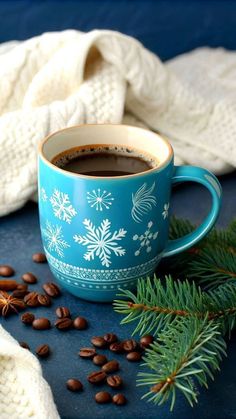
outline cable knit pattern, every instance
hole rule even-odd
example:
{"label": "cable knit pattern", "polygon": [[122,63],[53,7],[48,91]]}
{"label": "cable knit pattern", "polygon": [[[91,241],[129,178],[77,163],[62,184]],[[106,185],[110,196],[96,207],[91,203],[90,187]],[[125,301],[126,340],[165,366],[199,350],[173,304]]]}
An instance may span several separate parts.
{"label": "cable knit pattern", "polygon": [[217,174],[229,172],[236,166],[236,149],[234,142],[236,131],[236,92],[234,88],[236,72],[236,54],[222,49],[201,48],[173,59],[164,64],[158,58],[134,39],[116,32],[95,30],[85,34],[74,29],[57,33],[47,33],[23,42],[10,42],[0,46],[0,202],[0,215],[6,214],[19,208],[35,194],[37,186],[37,145],[40,140],[50,133],[62,128],[82,123],[129,123],[143,126],[166,135],[170,138],[175,151],[177,164],[203,165]]}
{"label": "cable knit pattern", "polygon": [[18,343],[0,326],[0,415],[1,419],[52,419],[60,419],[54,404],[50,388],[42,376],[41,368],[38,361],[33,354],[29,351],[20,347]]}

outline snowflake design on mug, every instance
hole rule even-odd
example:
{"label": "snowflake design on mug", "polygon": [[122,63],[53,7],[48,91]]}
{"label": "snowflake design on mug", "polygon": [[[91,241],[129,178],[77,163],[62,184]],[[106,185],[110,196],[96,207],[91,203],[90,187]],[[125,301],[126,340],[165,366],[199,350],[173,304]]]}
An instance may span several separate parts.
{"label": "snowflake design on mug", "polygon": [[168,217],[169,209],[169,203],[165,203],[167,204],[164,204],[164,206],[162,214],[164,220]]}
{"label": "snowflake design on mug", "polygon": [[155,188],[155,181],[151,186],[149,186],[145,183],[134,193],[132,193],[132,200],[133,206],[131,211],[131,215],[134,221],[138,223],[140,223],[142,220],[145,214],[147,214],[153,207],[157,205],[157,201],[156,196],[152,194]]}
{"label": "snowflake design on mug", "polygon": [[42,228],[42,235],[45,241],[46,241],[46,245],[49,251],[55,251],[60,257],[64,257],[64,249],[69,248],[70,246],[64,239],[62,232],[62,227],[57,225],[53,225],[48,221],[46,221],[46,228]]}
{"label": "snowflake design on mug", "polygon": [[157,239],[158,233],[158,231],[154,232],[151,231],[153,224],[152,220],[151,222],[150,220],[147,225],[147,228],[144,233],[140,235],[140,236],[136,234],[133,236],[133,240],[139,242],[139,248],[134,252],[135,256],[139,256],[143,248],[144,249],[145,249],[147,253],[151,252],[152,248],[151,245],[153,241]]}
{"label": "snowflake design on mug", "polygon": [[68,194],[58,191],[60,190],[54,189],[53,195],[51,196],[50,201],[53,208],[54,215],[59,219],[64,221],[70,224],[72,219],[77,213],[76,211],[71,204]]}
{"label": "snowflake design on mug", "polygon": [[101,222],[100,226],[96,227],[89,219],[85,219],[83,223],[87,231],[87,234],[83,236],[79,235],[74,235],[73,237],[75,242],[82,245],[87,247],[87,251],[84,255],[84,259],[88,261],[94,260],[97,256],[100,260],[102,265],[108,267],[112,264],[111,259],[112,252],[116,256],[123,256],[126,251],[117,242],[123,239],[127,232],[122,228],[112,233],[110,230],[111,226],[111,222],[107,219],[105,219]]}
{"label": "snowflake design on mug", "polygon": [[112,204],[112,202],[114,199],[111,194],[111,193],[106,191],[106,190],[101,191],[100,187],[96,190],[92,190],[92,192],[87,192],[87,198],[89,205],[90,203],[91,208],[95,207],[97,211],[103,211],[103,209],[109,209]]}

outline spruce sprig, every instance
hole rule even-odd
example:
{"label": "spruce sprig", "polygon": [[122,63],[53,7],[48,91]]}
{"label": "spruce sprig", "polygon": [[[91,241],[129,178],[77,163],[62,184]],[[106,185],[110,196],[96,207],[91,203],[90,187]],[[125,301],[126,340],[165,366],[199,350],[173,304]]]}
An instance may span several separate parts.
{"label": "spruce sprig", "polygon": [[[218,230],[214,229],[209,235],[194,247],[178,255],[168,259],[168,271],[175,277],[182,278],[187,277],[192,279],[196,279],[198,283],[209,289],[214,288],[228,281],[235,283],[236,281],[236,219],[224,230]],[[170,238],[175,239],[189,233],[194,230],[195,226],[188,221],[179,219],[173,217],[170,224]],[[165,271],[166,265],[164,260],[163,268]]]}
{"label": "spruce sprig", "polygon": [[147,352],[143,365],[148,371],[139,373],[137,383],[138,384],[149,388],[143,397],[160,405],[170,399],[170,408],[173,410],[177,392],[182,392],[192,406],[197,400],[198,391],[196,383],[206,386],[209,378],[213,379],[215,371],[219,369],[219,364],[225,351],[226,346],[223,337],[225,333],[230,333],[236,322],[236,285],[228,283],[209,292],[204,291],[193,282],[174,280],[170,275],[162,280],[154,276],[153,281],[149,278],[139,280],[136,295],[128,290],[122,290],[118,296],[123,298],[113,302],[115,311],[126,316],[121,320],[122,324],[133,322],[137,323],[132,334],[138,333],[141,335],[152,334],[157,338],[155,342]]}
{"label": "spruce sprig", "polygon": [[212,289],[228,281],[236,283],[236,256],[230,250],[226,250],[223,245],[222,247],[214,245],[208,246],[200,252],[202,253],[189,263],[189,278],[198,278],[201,284],[205,285],[205,288],[210,288]]}
{"label": "spruce sprig", "polygon": [[214,372],[219,369],[219,364],[222,358],[225,354],[226,345],[217,325],[214,321],[209,321],[207,317],[202,319],[190,317],[168,325],[164,332],[160,333],[158,338],[151,348],[147,350],[143,366],[150,371],[138,373],[137,385],[148,387],[149,391],[141,398],[147,398],[148,400],[160,405],[170,399],[170,410],[173,410],[177,391],[181,391],[187,399],[191,406],[197,401],[198,391],[196,383],[202,386],[208,387],[208,379],[214,379]]}
{"label": "spruce sprig", "polygon": [[[214,230],[196,246],[179,255],[168,259],[168,271],[172,274],[163,280],[156,278],[139,280],[136,294],[126,290],[121,290],[118,300],[114,300],[114,309],[125,316],[121,323],[135,322],[134,332],[142,335],[151,333],[156,337],[156,341],[146,353],[144,361],[145,372],[140,372],[138,376],[138,384],[149,388],[143,397],[156,403],[161,404],[168,400],[173,410],[177,393],[182,392],[191,405],[196,402],[198,393],[197,384],[206,386],[209,378],[213,379],[222,357],[225,352],[225,343],[223,337],[227,332],[229,336],[236,323],[236,219],[224,230]],[[174,239],[189,233],[196,227],[188,221],[173,218],[170,227],[170,238]]]}
{"label": "spruce sprig", "polygon": [[114,301],[113,305],[116,312],[127,315],[122,319],[121,324],[132,322],[136,322],[137,324],[132,334],[140,333],[140,335],[149,334],[156,336],[171,323],[177,318],[181,318],[188,317],[202,319],[206,317],[210,320],[218,320],[221,326],[222,333],[230,333],[236,322],[236,287],[229,283],[219,288],[208,293],[204,291],[194,282],[174,280],[171,276],[161,279],[154,276],[153,281],[149,278],[138,281],[137,290],[135,294],[128,290],[122,290],[118,296],[123,298]]}

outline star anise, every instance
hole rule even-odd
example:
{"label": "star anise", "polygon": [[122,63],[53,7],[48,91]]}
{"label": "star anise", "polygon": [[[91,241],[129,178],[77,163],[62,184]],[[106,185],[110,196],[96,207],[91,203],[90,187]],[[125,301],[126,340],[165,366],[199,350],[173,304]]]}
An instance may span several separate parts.
{"label": "star anise", "polygon": [[24,308],[25,307],[25,303],[21,300],[13,297],[6,292],[5,291],[1,291],[0,294],[0,312],[4,317],[8,315],[9,313],[13,312],[18,313],[18,310],[20,310]]}

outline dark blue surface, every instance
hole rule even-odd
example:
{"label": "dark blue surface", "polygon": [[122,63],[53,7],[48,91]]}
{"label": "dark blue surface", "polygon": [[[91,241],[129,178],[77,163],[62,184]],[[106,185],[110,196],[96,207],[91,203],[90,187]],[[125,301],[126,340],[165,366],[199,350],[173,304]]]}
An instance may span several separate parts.
{"label": "dark blue surface", "polygon": [[[53,352],[49,359],[42,361],[42,365],[45,377],[51,386],[62,419],[91,418],[107,418],[118,419],[122,413],[123,419],[136,418],[189,419],[191,414],[191,419],[221,419],[236,418],[235,404],[236,384],[236,367],[235,363],[236,339],[235,334],[229,344],[228,357],[222,362],[222,372],[217,374],[214,382],[210,384],[210,389],[201,391],[198,405],[192,410],[183,399],[179,397],[174,413],[170,413],[167,406],[159,407],[140,401],[142,390],[135,387],[135,379],[137,366],[129,363],[121,356],[116,357],[121,360],[121,374],[125,382],[124,392],[129,400],[127,406],[119,408],[113,405],[103,406],[96,405],[93,399],[96,389],[87,383],[86,376],[89,372],[95,369],[90,361],[80,360],[77,354],[80,347],[89,345],[89,340],[92,335],[111,331],[118,334],[122,338],[127,338],[133,329],[129,326],[120,326],[119,322],[121,318],[118,314],[114,313],[111,305],[90,303],[77,299],[63,291],[63,296],[53,302],[53,309],[39,308],[33,311],[39,316],[48,316],[53,322],[55,318],[54,309],[59,305],[65,305],[70,308],[73,316],[80,315],[85,316],[91,322],[88,331],[79,331],[59,332],[54,329],[47,331],[35,331],[21,324],[19,317],[13,316],[1,321],[3,325],[16,339],[28,342],[33,352],[38,344],[49,343]],[[31,253],[42,250],[38,221],[37,206],[29,203],[25,208],[12,215],[0,219],[0,263],[10,263],[16,270],[16,279],[20,277],[25,271],[33,271],[39,278],[39,284],[30,287],[40,290],[42,282],[53,279],[48,266],[36,264],[31,261]],[[206,190],[196,185],[189,184],[177,188],[174,193],[172,207],[176,215],[186,217],[197,223],[201,222],[210,205],[210,197]],[[236,214],[236,173],[221,179],[224,193],[223,206],[218,225],[225,226]],[[65,389],[65,381],[71,377],[78,377],[85,384],[85,391],[80,394],[72,394]],[[107,351],[110,359],[111,354]]]}
{"label": "dark blue surface", "polygon": [[[121,1],[40,1],[12,0],[0,2],[0,42],[16,39],[22,40],[39,34],[45,31],[52,31],[73,28],[85,31],[96,28],[115,29],[136,37],[147,47],[166,59],[202,45],[221,46],[236,50],[236,0],[211,0]],[[92,369],[90,362],[79,359],[76,354],[79,348],[88,344],[90,335],[113,331],[123,337],[129,336],[132,328],[119,326],[120,317],[114,313],[110,305],[101,305],[83,302],[64,292],[58,303],[68,305],[74,315],[80,314],[86,316],[90,321],[89,331],[59,333],[54,330],[42,332],[34,332],[21,324],[18,318],[13,316],[2,323],[17,339],[28,341],[33,351],[38,344],[47,342],[52,346],[53,353],[51,358],[42,362],[44,374],[51,387],[62,419],[91,418],[118,418],[122,415],[124,419],[134,418],[189,419],[232,419],[236,418],[235,400],[236,388],[236,339],[235,334],[229,344],[228,357],[222,364],[222,371],[210,385],[209,391],[203,390],[197,407],[191,409],[182,398],[178,400],[174,413],[170,414],[166,406],[159,408],[140,401],[141,391],[135,387],[136,366],[122,361],[122,374],[125,378],[125,392],[129,400],[127,407],[105,406],[101,407],[95,404],[92,398],[95,391],[86,382],[86,373]],[[0,263],[11,263],[16,269],[17,279],[27,270],[31,270],[40,277],[39,285],[34,287],[39,289],[42,282],[52,278],[47,266],[37,265],[31,261],[32,253],[41,249],[41,243],[36,205],[30,203],[22,210],[0,220]],[[177,188],[173,201],[176,215],[186,217],[199,223],[207,212],[210,204],[210,198],[206,191],[196,185],[192,187],[188,186]],[[222,212],[218,224],[224,227],[236,214],[236,174],[222,178],[224,196]],[[65,380],[72,376],[78,376],[85,384],[84,394],[72,394],[65,390]],[[38,313],[54,317],[53,310],[39,308]]]}
{"label": "dark blue surface", "polygon": [[138,38],[148,48],[159,54],[162,59],[166,59],[199,46],[206,45],[215,47],[222,46],[231,49],[236,49],[236,38],[235,34],[236,20],[236,0],[151,0],[116,0],[112,1],[96,0],[70,0],[50,1],[40,0],[6,0],[0,2],[0,42],[15,39],[25,39],[39,34],[46,31],[54,31],[72,28],[86,31],[96,28],[101,29],[103,28],[117,30]]}

